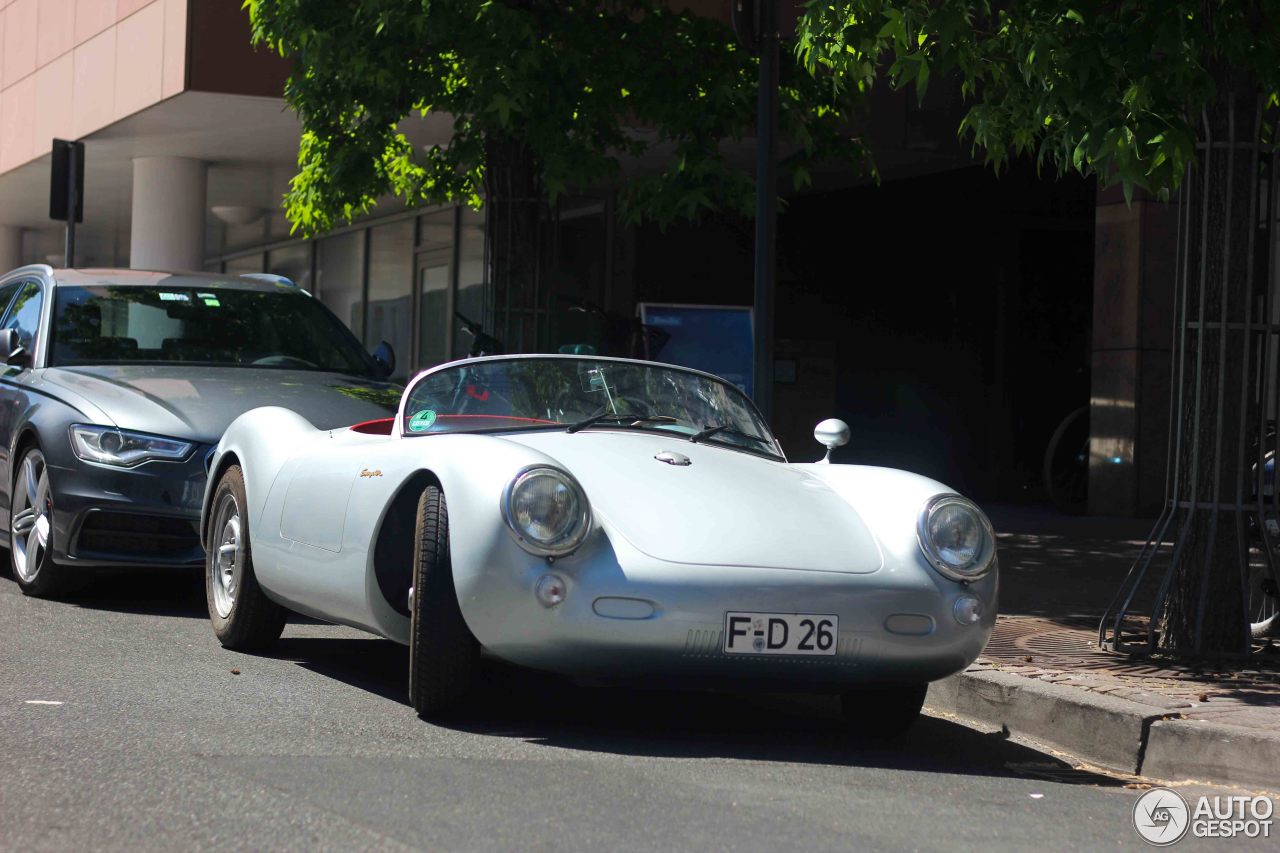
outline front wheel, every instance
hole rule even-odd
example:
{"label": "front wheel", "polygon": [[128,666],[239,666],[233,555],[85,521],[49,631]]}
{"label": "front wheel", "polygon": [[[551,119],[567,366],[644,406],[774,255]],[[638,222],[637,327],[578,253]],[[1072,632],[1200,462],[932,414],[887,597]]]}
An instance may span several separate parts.
{"label": "front wheel", "polygon": [[421,717],[445,717],[456,714],[465,707],[472,694],[479,664],[479,645],[465,623],[459,606],[452,573],[447,506],[443,492],[433,484],[424,490],[419,500],[415,530],[413,586],[410,592],[411,621],[409,690],[412,705]]}
{"label": "front wheel", "polygon": [[33,447],[24,454],[16,470],[11,492],[10,545],[10,562],[12,571],[20,589],[24,594],[36,597],[54,597],[72,591],[76,585],[69,569],[54,562],[52,558],[53,514],[53,495],[48,466],[41,450]]}
{"label": "front wheel", "polygon": [[230,466],[218,482],[211,506],[212,511],[206,560],[206,593],[209,616],[216,636],[225,648],[246,651],[266,648],[281,636],[287,617],[286,610],[268,598],[257,582],[253,567],[246,495],[242,471],[239,466]]}
{"label": "front wheel", "polygon": [[927,691],[927,684],[912,684],[874,687],[869,687],[845,693],[841,696],[842,716],[855,735],[876,739],[891,739],[903,735],[915,722],[921,711]]}

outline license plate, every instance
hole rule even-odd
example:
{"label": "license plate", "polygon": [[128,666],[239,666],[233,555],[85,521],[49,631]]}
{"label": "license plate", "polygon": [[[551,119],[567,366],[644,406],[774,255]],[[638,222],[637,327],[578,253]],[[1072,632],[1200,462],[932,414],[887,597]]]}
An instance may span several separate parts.
{"label": "license plate", "polygon": [[728,654],[819,655],[835,655],[838,635],[838,617],[834,615],[734,612],[727,612],[725,617],[724,652]]}

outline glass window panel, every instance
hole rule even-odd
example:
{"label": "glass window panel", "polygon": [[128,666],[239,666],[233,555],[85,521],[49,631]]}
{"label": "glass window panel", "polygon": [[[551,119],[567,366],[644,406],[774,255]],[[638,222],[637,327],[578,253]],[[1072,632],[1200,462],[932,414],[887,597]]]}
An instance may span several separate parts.
{"label": "glass window panel", "polygon": [[404,382],[411,366],[409,362],[412,318],[411,305],[414,256],[414,221],[408,219],[371,228],[370,233],[369,293],[365,342],[371,348],[383,341],[390,343],[397,356],[396,372],[392,380]]}
{"label": "glass window panel", "polygon": [[451,207],[447,209],[425,214],[418,218],[418,225],[417,248],[421,250],[431,250],[451,248],[454,238],[453,231],[454,225],[455,209]]}
{"label": "glass window panel", "polygon": [[456,209],[452,207],[425,214],[418,219],[418,264],[417,269],[419,293],[419,360],[422,368],[450,360],[448,337],[450,320],[449,291],[452,281],[453,245]]}
{"label": "glass window panel", "polygon": [[245,273],[260,273],[264,271],[264,257],[262,252],[230,259],[225,261],[224,272],[228,275],[239,275]]}
{"label": "glass window panel", "polygon": [[[461,211],[458,289],[455,310],[476,322],[484,324],[484,290],[486,275],[484,260],[484,213],[464,206]],[[453,358],[467,357],[472,343],[472,336],[455,326],[456,330]],[[491,329],[485,329],[492,335],[496,332]]]}
{"label": "glass window panel", "polygon": [[288,278],[305,290],[312,291],[311,268],[311,243],[305,243],[271,250],[268,254],[267,265],[267,272]]}
{"label": "glass window panel", "polygon": [[419,255],[420,321],[419,356],[422,368],[449,361],[447,349],[448,307],[448,294],[451,278],[452,253],[448,249]]}
{"label": "glass window panel", "polygon": [[317,244],[317,271],[316,292],[322,303],[327,307],[363,342],[363,292],[362,283],[363,273],[364,231],[353,231],[323,239]]}

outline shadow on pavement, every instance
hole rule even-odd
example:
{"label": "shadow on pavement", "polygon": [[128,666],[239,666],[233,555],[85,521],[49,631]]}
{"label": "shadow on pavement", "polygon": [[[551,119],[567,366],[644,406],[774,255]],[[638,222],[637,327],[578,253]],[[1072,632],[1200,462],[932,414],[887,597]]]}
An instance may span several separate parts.
{"label": "shadow on pavement", "polygon": [[261,656],[290,661],[305,669],[403,705],[408,705],[407,679],[409,655],[408,648],[392,641],[372,637],[362,638],[291,637],[285,636]]}
{"label": "shadow on pavement", "polygon": [[[1000,614],[1063,617],[1087,617],[1098,621],[1147,541],[1153,520],[1065,515],[1039,507],[995,506],[986,507],[998,537],[1000,581],[999,608]],[[1139,609],[1150,608],[1149,591],[1136,603]]]}
{"label": "shadow on pavement", "polygon": [[[138,567],[132,568],[98,570],[87,576],[79,589],[63,597],[48,600],[53,603],[95,610],[155,616],[200,619],[208,619],[203,573],[199,569],[171,570]],[[10,571],[4,566],[0,571],[0,581],[10,583],[15,594],[21,594]],[[305,616],[290,613],[289,624],[324,624]],[[7,560],[7,553],[0,548],[0,566]]]}
{"label": "shadow on pavement", "polygon": [[[566,749],[640,757],[727,759],[837,766],[867,766],[982,776],[1031,776],[1061,782],[1107,786],[1124,785],[1122,780],[1077,770],[1041,752],[1009,740],[1001,733],[983,733],[946,719],[923,716],[905,737],[887,743],[849,731],[837,717],[835,701],[827,697],[776,695],[751,696],[580,685],[552,676],[486,661],[476,706],[463,719],[434,723],[455,731],[523,741]],[[268,656],[293,661],[307,670],[407,706],[408,649],[386,640],[293,637],[282,640]]]}

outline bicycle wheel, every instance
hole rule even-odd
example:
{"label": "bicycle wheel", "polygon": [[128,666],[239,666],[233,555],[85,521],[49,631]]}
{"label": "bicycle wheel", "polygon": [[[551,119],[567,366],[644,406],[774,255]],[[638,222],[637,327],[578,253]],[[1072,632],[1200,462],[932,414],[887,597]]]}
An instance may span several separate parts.
{"label": "bicycle wheel", "polygon": [[1045,452],[1042,473],[1047,495],[1054,506],[1062,512],[1076,514],[1083,513],[1087,507],[1090,428],[1089,430],[1089,406],[1085,405],[1074,410],[1066,416],[1053,433]]}

